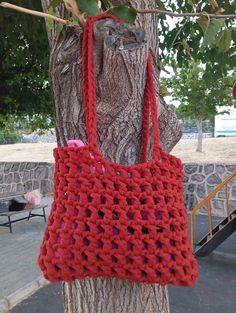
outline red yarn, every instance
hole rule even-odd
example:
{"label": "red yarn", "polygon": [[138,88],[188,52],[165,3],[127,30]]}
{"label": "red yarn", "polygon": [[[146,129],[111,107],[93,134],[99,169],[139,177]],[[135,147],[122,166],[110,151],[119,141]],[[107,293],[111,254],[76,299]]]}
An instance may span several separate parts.
{"label": "red yarn", "polygon": [[[190,247],[187,228],[187,215],[183,200],[183,172],[180,160],[162,150],[159,143],[159,134],[156,99],[153,78],[151,55],[148,56],[146,85],[144,99],[143,135],[142,144],[142,164],[124,165],[105,160],[98,148],[96,141],[96,93],[93,50],[93,26],[95,21],[102,18],[112,18],[120,20],[109,15],[101,15],[88,18],[85,25],[83,43],[83,89],[86,113],[86,125],[88,136],[88,145],[83,147],[61,147],[54,150],[55,163],[54,200],[39,255],[39,265],[44,274],[45,278],[53,282],[60,281],[70,281],[87,277],[113,277],[138,282],[181,285],[191,285],[196,281],[198,274],[197,264]],[[154,142],[153,149],[153,160],[147,161],[147,151],[149,132],[149,116],[151,112]]]}

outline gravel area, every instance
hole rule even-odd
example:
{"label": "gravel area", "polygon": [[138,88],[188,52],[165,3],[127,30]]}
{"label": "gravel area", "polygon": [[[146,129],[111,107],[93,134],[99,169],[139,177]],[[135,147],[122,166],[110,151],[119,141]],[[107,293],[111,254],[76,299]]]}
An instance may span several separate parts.
{"label": "gravel area", "polygon": [[[203,153],[199,153],[194,150],[196,150],[197,140],[191,139],[183,139],[179,141],[179,142],[172,151],[172,155],[173,154],[181,159],[184,163],[195,162],[205,163],[210,162],[223,162],[232,163],[236,162],[236,137],[229,138],[207,138],[203,140]],[[9,161],[13,162],[16,161],[20,162],[24,161],[45,162],[53,162],[53,150],[56,146],[56,143],[22,143],[10,145],[0,145],[0,161]]]}

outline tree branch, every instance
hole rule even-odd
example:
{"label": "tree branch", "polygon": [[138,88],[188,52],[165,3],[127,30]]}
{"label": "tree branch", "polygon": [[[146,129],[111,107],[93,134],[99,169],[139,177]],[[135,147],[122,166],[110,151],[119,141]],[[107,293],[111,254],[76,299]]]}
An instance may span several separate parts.
{"label": "tree branch", "polygon": [[157,9],[136,9],[137,13],[143,14],[154,13],[162,15],[167,15],[175,17],[202,17],[204,16],[210,18],[236,18],[236,14],[211,14],[206,12],[190,13],[189,12],[185,13],[180,13],[168,11]]}
{"label": "tree branch", "polygon": [[[230,18],[236,18],[236,14],[211,14],[206,12],[190,13],[189,12],[185,13],[180,13],[168,11],[157,9],[136,9],[137,13],[144,14],[148,14],[152,13],[153,14],[166,15],[174,17],[205,17],[203,16],[210,18],[225,18],[223,19]],[[31,10],[5,2],[0,2],[0,6],[11,9],[15,10],[28,14],[45,18],[48,18],[65,25],[69,25],[70,21],[62,19],[56,16],[49,14],[33,10]],[[105,12],[109,12],[112,8],[110,8]]]}
{"label": "tree branch", "polygon": [[70,21],[62,19],[56,16],[55,16],[45,13],[33,10],[31,10],[18,6],[5,2],[1,2],[0,5],[1,6],[5,8],[13,9],[14,10],[28,14],[45,18],[48,18],[53,20],[57,22],[68,26],[69,22]]}

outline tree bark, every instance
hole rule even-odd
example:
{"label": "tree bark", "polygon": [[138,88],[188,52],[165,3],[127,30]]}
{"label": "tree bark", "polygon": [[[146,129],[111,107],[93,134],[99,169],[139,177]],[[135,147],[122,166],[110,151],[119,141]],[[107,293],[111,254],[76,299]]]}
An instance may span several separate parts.
{"label": "tree bark", "polygon": [[202,118],[198,118],[196,121],[197,125],[198,135],[198,139],[196,152],[203,152],[203,130],[202,128],[203,124],[203,120]]}
{"label": "tree bark", "polygon": [[[117,23],[111,20],[103,20],[96,23],[94,31],[94,42],[97,90],[97,137],[99,145],[105,159],[125,164],[136,163],[140,161],[140,151],[142,120],[142,106],[145,82],[147,53],[150,47],[157,62],[158,59],[158,35],[157,16],[148,14],[139,16],[135,26]],[[53,36],[53,29],[49,33],[49,38],[53,39],[50,64],[51,83],[55,108],[57,141],[59,146],[65,146],[68,139],[81,138],[85,143],[87,139],[85,127],[84,108],[82,96],[81,58],[82,28],[78,26],[64,29],[56,42]],[[65,312],[72,313],[169,313],[169,306],[167,289],[158,285],[136,284],[115,279],[100,279],[94,280],[87,278],[86,280],[63,284],[63,290],[65,305]],[[175,116],[164,103],[160,96],[158,109],[161,134],[161,144],[169,152],[181,136],[180,126]],[[132,5],[141,8],[153,8],[156,0],[132,0]],[[159,73],[156,65],[154,71],[157,90],[159,85]],[[42,0],[45,9],[48,0]]]}

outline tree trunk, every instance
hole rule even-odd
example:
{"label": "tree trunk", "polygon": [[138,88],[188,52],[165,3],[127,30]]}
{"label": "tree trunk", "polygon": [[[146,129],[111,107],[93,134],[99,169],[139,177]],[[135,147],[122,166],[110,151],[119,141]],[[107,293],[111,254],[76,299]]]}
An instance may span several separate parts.
{"label": "tree trunk", "polygon": [[203,130],[202,128],[203,120],[202,118],[198,118],[196,122],[197,123],[198,137],[197,147],[196,152],[203,152],[203,143],[202,145],[203,137]]}
{"label": "tree trunk", "polygon": [[[95,26],[94,45],[95,55],[97,90],[97,136],[101,151],[106,159],[125,164],[140,162],[140,151],[142,120],[142,104],[145,84],[146,64],[148,49],[151,48],[154,56],[158,60],[158,33],[157,16],[148,14],[139,16],[135,27],[131,25],[117,23],[111,20],[102,20],[97,22]],[[57,141],[60,146],[65,145],[68,139],[81,138],[85,143],[87,139],[85,128],[84,109],[81,85],[81,57],[82,27],[66,27],[56,42],[52,37],[55,31],[49,29],[49,39],[53,40],[50,63],[51,83],[55,108]],[[115,279],[88,279],[63,284],[63,290],[66,313],[169,313],[169,307],[167,289],[158,285],[136,284]],[[161,97],[158,107],[162,146],[169,151],[181,137],[179,124],[175,116],[165,104]],[[156,0],[132,0],[132,5],[141,8],[153,8]],[[159,84],[159,75],[157,65],[154,70],[156,84],[157,88]],[[45,9],[49,0],[42,0]]]}

